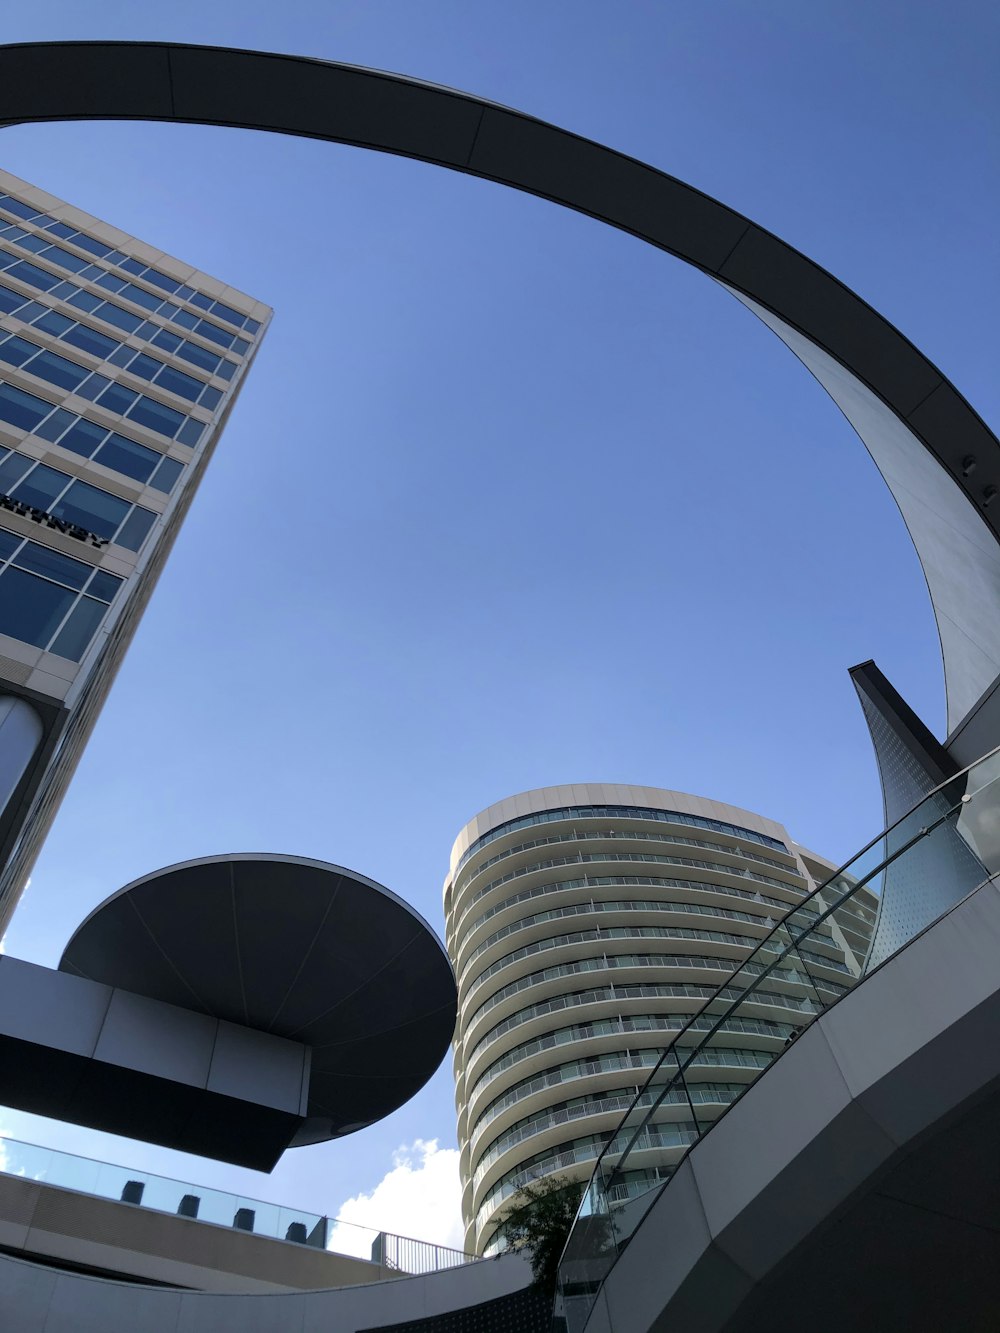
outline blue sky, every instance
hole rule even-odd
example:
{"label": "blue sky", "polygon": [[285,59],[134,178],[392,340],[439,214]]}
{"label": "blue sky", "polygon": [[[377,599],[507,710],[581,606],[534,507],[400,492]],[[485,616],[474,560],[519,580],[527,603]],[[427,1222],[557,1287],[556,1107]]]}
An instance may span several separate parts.
{"label": "blue sky", "polygon": [[[281,850],[340,862],[386,883],[442,930],[440,892],[451,841],[466,819],[497,798],[543,784],[600,779],[675,787],[743,805],[784,822],[798,840],[842,861],[878,831],[881,810],[873,759],[845,668],[872,656],[937,732],[944,710],[937,641],[922,575],[895,507],[858,440],[825,395],[778,341],[709,280],[631,238],[532,198],[416,163],[303,140],[193,127],[111,124],[14,127],[0,131],[0,165],[274,305],[274,323],[5,940],[8,953],[54,965],[75,924],[104,896],[155,866],[216,851]],[[167,8],[129,0],[38,0],[4,12],[5,41],[132,36],[275,49],[400,71],[504,102],[650,161],[741,210],[826,266],[909,335],[996,427],[998,10],[985,3],[914,0],[660,0],[396,0],[176,1]],[[401,1144],[455,1142],[450,1062],[406,1108],[349,1142],[289,1153],[270,1178],[6,1112],[8,1134],[325,1212],[380,1183]],[[420,1215],[384,1191],[385,1228],[419,1233]]]}

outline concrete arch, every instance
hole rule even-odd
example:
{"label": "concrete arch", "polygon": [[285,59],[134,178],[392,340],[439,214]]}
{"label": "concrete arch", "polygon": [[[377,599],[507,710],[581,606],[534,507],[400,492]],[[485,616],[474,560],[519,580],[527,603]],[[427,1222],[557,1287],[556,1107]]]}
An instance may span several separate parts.
{"label": "concrete arch", "polygon": [[716,200],[653,167],[564,130],[486,100],[407,77],[315,59],[234,49],[161,43],[27,43],[0,47],[0,124],[79,119],[139,119],[200,123],[299,135],[415,158],[532,193],[612,225],[674,255],[719,281],[780,336],[830,393],[860,435],[901,508],[926,577],[943,646],[950,732],[954,732],[1000,676],[1000,500],[1000,443],[958,391],[912,343],[836,278],[772,234]]}

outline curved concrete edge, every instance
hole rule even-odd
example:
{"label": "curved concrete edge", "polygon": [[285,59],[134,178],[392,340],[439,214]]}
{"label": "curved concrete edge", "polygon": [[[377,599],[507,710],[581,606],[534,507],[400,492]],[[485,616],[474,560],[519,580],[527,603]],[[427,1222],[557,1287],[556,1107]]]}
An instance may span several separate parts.
{"label": "curved concrete edge", "polygon": [[846,1204],[862,1195],[923,1137],[969,1108],[1000,1079],[1000,1050],[994,1038],[1000,1022],[1000,888],[992,881],[975,891],[813,1024],[695,1148],[649,1210],[603,1285],[585,1333],[645,1333],[649,1330],[683,1328],[686,1333],[720,1333],[764,1282]]}
{"label": "curved concrete edge", "polygon": [[[1000,534],[1000,505],[986,508],[1000,489],[1000,442],[942,373],[887,320],[819,265],[734,210],[656,168],[565,130],[475,96],[385,72],[282,54],[168,43],[62,42],[0,46],[0,125],[76,119],[143,119],[209,124],[305,136],[414,158],[531,193],[634,235],[715,277],[766,321],[829,388],[838,375],[846,381],[833,395],[863,437],[899,503],[929,581],[946,661],[950,730],[956,730],[996,678],[1000,642],[983,645],[974,628],[1000,616],[1000,585],[993,551]],[[971,590],[963,558],[983,546]],[[954,542],[940,521],[957,507],[960,513]],[[974,595],[978,620],[969,621],[966,605]]]}
{"label": "curved concrete edge", "polygon": [[430,1275],[331,1290],[300,1293],[220,1294],[156,1288],[70,1273],[0,1254],[3,1326],[19,1333],[106,1333],[110,1330],[140,1330],[144,1333],[316,1333],[348,1333],[445,1314],[524,1290],[531,1282],[528,1260],[516,1254],[482,1261]]}

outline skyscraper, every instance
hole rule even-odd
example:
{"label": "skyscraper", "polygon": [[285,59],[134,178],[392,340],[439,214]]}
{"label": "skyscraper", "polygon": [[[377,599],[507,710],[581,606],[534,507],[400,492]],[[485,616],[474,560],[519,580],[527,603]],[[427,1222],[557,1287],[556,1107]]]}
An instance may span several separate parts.
{"label": "skyscraper", "polygon": [[[455,841],[444,892],[448,948],[458,977],[459,1012],[454,1059],[467,1251],[488,1251],[504,1209],[523,1184],[546,1175],[586,1180],[602,1147],[645,1082],[663,1050],[779,920],[836,867],[795,845],[781,825],[745,810],[677,792],[614,784],[578,784],[538,789],[497,803],[468,823]],[[796,1034],[803,1019],[836,998],[861,971],[878,900],[864,889],[824,925],[822,945],[810,944],[808,976],[784,965],[765,979],[753,1017],[726,1022],[691,1072],[688,1097],[672,1097],[657,1109],[626,1183],[627,1198],[665,1178],[695,1134],[694,1118],[714,1119]]]}
{"label": "skyscraper", "polygon": [[0,934],[9,918],[271,318],[270,307],[8,174],[0,171]]}

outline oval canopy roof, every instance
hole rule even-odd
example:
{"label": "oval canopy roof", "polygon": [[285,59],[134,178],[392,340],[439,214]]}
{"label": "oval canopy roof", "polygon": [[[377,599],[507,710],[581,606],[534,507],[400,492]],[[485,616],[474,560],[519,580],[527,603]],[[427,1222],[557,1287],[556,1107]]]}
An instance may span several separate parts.
{"label": "oval canopy roof", "polygon": [[303,1043],[312,1048],[308,1120],[292,1145],[319,1142],[348,1133],[380,1119],[406,1102],[436,1070],[451,1040],[456,1015],[456,986],[445,950],[427,923],[401,899],[374,881],[341,867],[304,858],[267,854],[236,854],[185,861],[138,879],[108,898],[82,923],[68,943],[59,965],[62,971]]}

